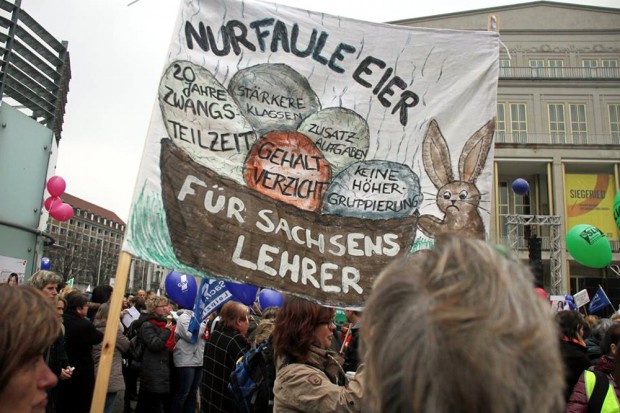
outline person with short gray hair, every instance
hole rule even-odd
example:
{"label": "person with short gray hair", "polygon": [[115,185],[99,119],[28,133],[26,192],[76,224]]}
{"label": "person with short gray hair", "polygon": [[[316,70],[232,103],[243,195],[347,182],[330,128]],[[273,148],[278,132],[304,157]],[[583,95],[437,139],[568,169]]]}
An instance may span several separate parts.
{"label": "person with short gray hair", "polygon": [[58,284],[62,282],[62,277],[56,273],[51,271],[45,270],[41,270],[34,273],[28,280],[28,284],[43,292],[51,298],[55,298],[58,294],[57,289]]}
{"label": "person with short gray hair", "polygon": [[364,309],[364,321],[361,332],[367,372],[364,390],[364,398],[370,412],[484,412],[488,413],[523,412],[562,412],[564,407],[562,362],[557,343],[557,331],[547,304],[535,293],[532,274],[523,264],[498,253],[493,246],[476,239],[447,235],[437,238],[433,249],[420,251],[392,263],[377,278]]}

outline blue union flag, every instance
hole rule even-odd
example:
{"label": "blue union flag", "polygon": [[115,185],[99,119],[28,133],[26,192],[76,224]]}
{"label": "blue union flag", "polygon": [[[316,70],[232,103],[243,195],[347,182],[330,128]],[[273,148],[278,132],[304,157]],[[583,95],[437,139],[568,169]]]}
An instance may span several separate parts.
{"label": "blue union flag", "polygon": [[600,285],[597,291],[591,301],[590,300],[588,311],[591,313],[595,313],[608,306],[611,305],[611,302],[604,291]]}

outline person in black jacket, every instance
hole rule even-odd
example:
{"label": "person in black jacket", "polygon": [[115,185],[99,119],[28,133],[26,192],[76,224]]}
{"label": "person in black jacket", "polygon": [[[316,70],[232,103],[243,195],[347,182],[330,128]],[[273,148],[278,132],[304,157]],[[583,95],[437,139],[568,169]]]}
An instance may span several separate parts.
{"label": "person in black jacket", "polygon": [[361,311],[349,310],[345,310],[345,315],[350,323],[348,335],[349,337],[345,343],[345,346],[343,354],[344,359],[343,368],[344,372],[355,372],[359,366],[360,362],[359,349],[359,341],[362,316]]}
{"label": "person in black jacket", "polygon": [[[56,307],[58,315],[61,320],[66,306],[66,301],[58,296],[57,288],[62,280],[61,276],[51,271],[41,270],[33,274],[27,283],[43,293]],[[45,359],[48,366],[59,380],[66,380],[70,379],[72,375],[72,371],[69,367],[69,361],[66,352],[66,347],[64,335],[64,330],[61,330],[53,344],[45,351]],[[57,388],[52,388],[48,390],[48,403],[46,407],[46,413],[57,413],[56,405],[57,397]]]}
{"label": "person in black jacket", "polygon": [[583,337],[585,325],[585,318],[577,311],[564,310],[556,313],[555,318],[559,328],[560,337],[560,349],[565,369],[565,385],[564,392],[566,401],[568,402],[573,389],[583,371],[587,369],[592,365],[587,355],[587,347]]}
{"label": "person in black jacket", "polygon": [[238,359],[249,350],[251,344],[247,341],[247,337],[250,321],[250,316],[248,307],[238,302],[228,301],[222,308],[219,314],[220,320],[205,346],[204,354],[203,375],[200,391],[201,403],[201,412],[208,413],[234,413],[234,404],[228,390],[230,375]]}
{"label": "person in black jacket", "polygon": [[90,411],[95,382],[95,372],[92,354],[92,346],[102,342],[104,334],[96,329],[89,320],[85,318],[88,310],[87,304],[88,300],[86,295],[76,290],[66,295],[67,306],[63,319],[65,330],[66,349],[70,364],[74,369],[71,379],[61,381],[58,387],[57,411],[64,413],[85,413]]}
{"label": "person in black jacket", "polygon": [[171,320],[167,320],[166,316],[170,313],[170,306],[167,298],[156,296],[147,300],[146,304],[147,312],[133,323],[138,323],[138,338],[144,344],[145,348],[139,374],[140,384],[136,413],[161,413],[168,412],[170,408],[170,357],[172,349],[170,339],[173,324]]}

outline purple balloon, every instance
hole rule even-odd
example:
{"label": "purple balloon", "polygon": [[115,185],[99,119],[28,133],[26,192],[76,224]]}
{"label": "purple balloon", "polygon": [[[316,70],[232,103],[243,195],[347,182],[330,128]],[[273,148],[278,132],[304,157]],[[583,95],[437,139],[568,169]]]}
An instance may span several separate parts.
{"label": "purple balloon", "polygon": [[279,292],[272,290],[268,289],[264,289],[258,294],[258,299],[259,305],[261,310],[264,310],[269,307],[282,307],[284,301],[284,297]]}
{"label": "purple balloon", "polygon": [[197,285],[194,276],[187,274],[183,274],[172,270],[167,276],[165,280],[165,288],[167,296],[180,307],[186,309],[193,309],[197,291]]}
{"label": "purple balloon", "polygon": [[248,306],[252,306],[256,298],[256,295],[258,291],[258,287],[252,285],[246,284],[240,284],[226,281],[225,283],[226,287],[233,297],[233,300],[240,302]]}
{"label": "purple balloon", "polygon": [[50,270],[51,268],[51,260],[47,257],[43,257],[41,260],[41,270]]}
{"label": "purple balloon", "polygon": [[514,192],[519,195],[524,195],[528,193],[529,191],[529,186],[528,182],[524,179],[520,178],[517,178],[512,182],[511,187]]}

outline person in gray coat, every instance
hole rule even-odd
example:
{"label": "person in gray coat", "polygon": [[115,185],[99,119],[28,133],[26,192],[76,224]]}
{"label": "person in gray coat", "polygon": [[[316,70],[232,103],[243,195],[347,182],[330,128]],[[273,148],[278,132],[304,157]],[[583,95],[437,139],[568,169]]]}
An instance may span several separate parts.
{"label": "person in gray coat", "polygon": [[199,320],[194,320],[190,329],[190,324],[194,315],[193,311],[189,310],[184,310],[177,321],[175,332],[176,345],[173,352],[174,368],[174,373],[176,380],[175,390],[172,398],[171,413],[195,413],[197,402],[197,391],[200,385],[202,377],[202,371],[205,341],[202,337],[206,327],[206,322],[199,325]]}
{"label": "person in gray coat", "polygon": [[[118,392],[125,390],[125,385],[122,373],[122,355],[128,351],[129,347],[129,341],[123,333],[122,327],[119,321],[117,335],[114,353],[111,367],[109,383],[105,402],[104,413],[110,413]],[[105,303],[100,305],[94,318],[94,324],[95,328],[105,334],[106,325],[109,311],[109,303]],[[95,372],[97,372],[100,360],[102,344],[98,344],[92,348],[92,354],[95,365]]]}
{"label": "person in gray coat", "polygon": [[171,320],[167,320],[166,316],[170,311],[168,299],[164,297],[156,296],[147,300],[147,312],[134,322],[140,323],[138,333],[139,340],[144,344],[145,348],[140,373],[140,386],[136,413],[168,413],[170,406],[170,370],[169,366],[171,350],[169,341],[173,324]]}

